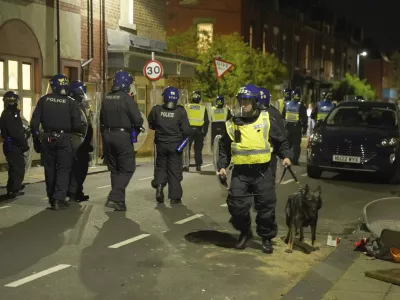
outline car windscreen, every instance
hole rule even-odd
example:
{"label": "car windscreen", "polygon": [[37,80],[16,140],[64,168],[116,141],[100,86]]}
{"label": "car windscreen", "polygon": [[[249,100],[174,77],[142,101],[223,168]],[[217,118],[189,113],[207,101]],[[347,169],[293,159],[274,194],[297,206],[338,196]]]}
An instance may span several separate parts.
{"label": "car windscreen", "polygon": [[362,107],[360,106],[343,106],[341,107],[336,107],[326,119],[326,124],[336,126],[347,126],[370,127],[394,128],[397,124],[396,112],[390,109],[386,108],[367,106]]}

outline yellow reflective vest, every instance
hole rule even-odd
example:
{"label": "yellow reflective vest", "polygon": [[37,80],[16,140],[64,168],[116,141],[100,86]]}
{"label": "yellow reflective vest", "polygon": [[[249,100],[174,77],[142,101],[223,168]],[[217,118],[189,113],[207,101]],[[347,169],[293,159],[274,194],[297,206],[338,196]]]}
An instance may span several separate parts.
{"label": "yellow reflective vest", "polygon": [[221,108],[213,107],[211,117],[211,122],[226,122],[228,114],[228,109],[224,107],[225,108]]}
{"label": "yellow reflective vest", "polygon": [[205,108],[205,106],[198,104],[191,103],[186,105],[185,108],[187,112],[190,125],[191,126],[203,126],[204,122]]}
{"label": "yellow reflective vest", "polygon": [[[262,111],[256,122],[250,124],[240,125],[241,126],[235,124],[231,121],[226,121],[226,126],[227,132],[232,141],[231,148],[231,160],[234,165],[253,164],[261,164],[270,162],[272,149],[269,141],[270,121],[268,112]],[[235,143],[235,130],[239,130],[241,138],[239,143]]]}

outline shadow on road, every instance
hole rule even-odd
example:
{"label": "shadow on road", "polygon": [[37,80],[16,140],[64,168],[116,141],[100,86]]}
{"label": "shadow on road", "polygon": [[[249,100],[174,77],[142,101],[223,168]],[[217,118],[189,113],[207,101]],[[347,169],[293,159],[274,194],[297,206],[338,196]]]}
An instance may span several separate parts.
{"label": "shadow on road", "polygon": [[6,278],[17,274],[34,265],[40,260],[46,258],[59,250],[64,245],[65,241],[64,232],[69,229],[74,227],[86,208],[75,205],[66,210],[58,211],[44,210],[30,218],[15,225],[7,228],[0,228],[0,278]]}
{"label": "shadow on road", "polygon": [[107,212],[108,219],[100,229],[92,245],[84,249],[81,256],[81,262],[80,275],[83,283],[95,294],[89,298],[98,300],[102,299],[144,299],[155,300],[162,299],[162,292],[157,289],[157,281],[158,275],[164,266],[163,257],[166,255],[163,243],[153,235],[144,238],[116,249],[108,248],[109,246],[146,233],[142,231],[137,223],[126,217],[125,212]]}

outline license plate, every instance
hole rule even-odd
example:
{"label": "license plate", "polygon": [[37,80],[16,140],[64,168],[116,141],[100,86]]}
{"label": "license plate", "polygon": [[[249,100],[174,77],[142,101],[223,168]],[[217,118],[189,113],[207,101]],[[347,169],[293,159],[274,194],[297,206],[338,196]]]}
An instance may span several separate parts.
{"label": "license plate", "polygon": [[361,163],[361,159],[360,157],[348,156],[337,155],[333,155],[333,161],[335,162],[352,163],[359,164]]}

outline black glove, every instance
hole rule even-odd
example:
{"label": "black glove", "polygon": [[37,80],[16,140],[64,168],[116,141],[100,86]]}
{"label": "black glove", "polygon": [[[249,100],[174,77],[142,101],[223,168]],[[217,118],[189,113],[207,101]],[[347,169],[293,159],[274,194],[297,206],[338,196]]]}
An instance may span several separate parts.
{"label": "black glove", "polygon": [[33,139],[33,143],[35,152],[37,153],[41,153],[41,142],[38,137],[37,137]]}

